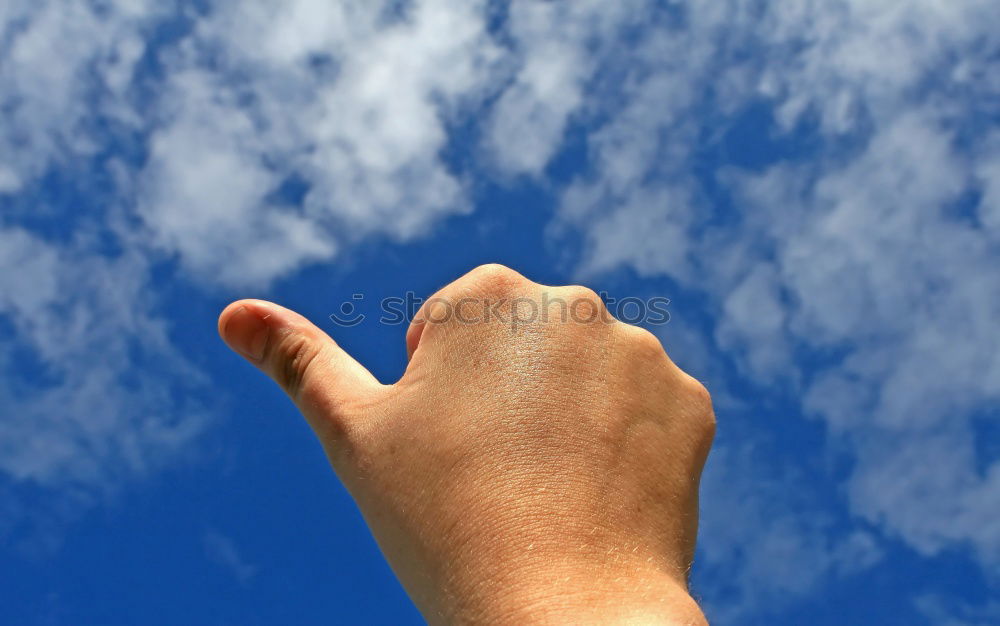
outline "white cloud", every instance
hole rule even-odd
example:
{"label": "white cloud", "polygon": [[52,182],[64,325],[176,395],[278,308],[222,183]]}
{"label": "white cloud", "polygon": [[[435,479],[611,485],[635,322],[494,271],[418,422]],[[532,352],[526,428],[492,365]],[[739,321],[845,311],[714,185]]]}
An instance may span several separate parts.
{"label": "white cloud", "polygon": [[[910,110],[885,123],[871,139],[865,152],[844,166],[824,169],[804,194],[781,206],[805,217],[791,233],[768,232],[790,301],[788,330],[777,335],[816,351],[841,349],[845,357],[820,372],[814,383],[804,388],[805,406],[827,419],[832,431],[854,442],[859,462],[851,483],[852,508],[925,553],[933,553],[953,545],[970,543],[984,565],[1000,560],[1000,527],[987,522],[1000,465],[995,458],[986,474],[980,474],[971,441],[972,417],[1000,399],[1000,362],[995,324],[1000,311],[1000,287],[994,271],[998,258],[990,233],[950,214],[950,208],[969,187],[970,163],[949,147],[949,134],[932,115]],[[753,337],[763,329],[760,318],[732,318],[723,323],[730,332]],[[752,211],[773,212],[775,198],[750,193],[742,197]],[[793,356],[786,352],[777,362],[788,363]],[[920,459],[932,473],[919,472]],[[794,173],[784,186],[795,187]]]}
{"label": "white cloud", "polygon": [[994,600],[988,601],[979,607],[956,601],[952,598],[943,595],[927,594],[916,599],[915,604],[916,608],[927,617],[930,623],[936,626],[990,626],[1000,621],[1000,603]]}
{"label": "white cloud", "polygon": [[[144,473],[157,459],[157,449],[170,450],[196,431],[198,416],[173,412],[178,408],[169,397],[170,383],[158,383],[153,371],[137,371],[138,360],[153,357],[182,375],[199,376],[170,345],[165,324],[152,313],[145,290],[145,263],[127,254],[113,260],[79,250],[59,248],[17,228],[0,230],[2,265],[18,271],[4,272],[0,289],[0,311],[14,328],[13,337],[6,338],[3,386],[5,414],[0,426],[0,468],[13,477],[42,485],[67,481],[85,484],[115,483],[114,475],[124,468]],[[14,359],[20,349],[30,356],[25,363]],[[38,377],[24,374],[25,369],[38,369]]]}
{"label": "white cloud", "polygon": [[[265,2],[211,4],[200,12],[189,6],[176,10],[161,3],[123,2],[64,5],[24,1],[6,6],[2,44],[6,60],[0,68],[0,100],[7,116],[0,135],[0,193],[15,193],[36,181],[50,166],[81,167],[116,135],[115,140],[140,138],[149,151],[148,163],[126,161],[126,169],[141,167],[136,184],[120,191],[137,204],[152,245],[176,255],[197,278],[230,286],[263,285],[306,264],[334,257],[342,247],[374,234],[405,240],[424,233],[440,217],[470,209],[463,183],[443,157],[449,141],[448,124],[473,111],[498,85],[500,49],[488,32],[486,1],[427,0],[411,3],[356,1],[334,3],[299,0],[277,7]],[[298,209],[274,194],[289,180],[296,180],[306,196]],[[179,40],[153,38],[157,25],[171,22]],[[163,72],[134,73],[144,54]]]}
{"label": "white cloud", "polygon": [[787,316],[780,293],[781,281],[773,264],[762,262],[749,269],[747,275],[736,288],[724,296],[716,336],[719,346],[728,352],[740,353],[744,355],[742,364],[749,373],[768,381],[783,380],[797,380],[797,374],[791,363],[789,341],[786,337],[787,331]]}
{"label": "white cloud", "polygon": [[50,1],[9,0],[0,11],[0,105],[5,117],[0,129],[0,194],[17,192],[43,174],[52,165],[65,164],[93,155],[98,147],[84,127],[99,118],[118,120],[129,113],[122,100],[137,62],[144,50],[143,36],[152,21],[161,15],[160,3],[139,1],[108,3],[99,12],[92,3],[66,3]]}
{"label": "white cloud", "polygon": [[[977,209],[977,215],[986,231],[992,233],[994,240],[1000,239],[1000,132],[994,132],[984,144],[985,147],[981,158],[977,160],[976,173],[981,190],[982,198]],[[1000,87],[995,91],[1000,94]]]}
{"label": "white cloud", "polygon": [[722,623],[742,623],[755,614],[778,614],[800,597],[815,591],[831,576],[843,576],[863,571],[881,560],[882,552],[871,534],[863,530],[840,532],[821,491],[801,471],[791,464],[776,469],[773,454],[745,443],[719,446],[713,452],[702,483],[701,559],[697,563],[700,584],[694,591],[704,591],[709,619]]}
{"label": "white cloud", "polygon": [[[153,158],[141,177],[139,208],[159,245],[179,253],[182,261],[196,274],[232,285],[260,285],[313,261],[331,259],[342,246],[374,233],[404,240],[423,233],[440,216],[470,209],[462,184],[442,157],[448,142],[446,124],[458,112],[477,103],[495,78],[497,49],[486,31],[485,3],[427,0],[410,5],[401,16],[387,17],[389,3],[368,2],[318,3],[305,0],[284,5],[278,13],[266,3],[217,6],[176,49],[162,54],[169,75],[159,107],[164,123],[152,133]],[[302,208],[281,207],[269,198],[285,180],[295,177],[307,189]],[[259,253],[268,249],[266,262]]]}
{"label": "white cloud", "polygon": [[140,176],[140,211],[155,243],[178,254],[193,272],[230,285],[250,286],[284,273],[304,262],[328,259],[337,251],[336,244],[296,209],[270,204],[264,199],[281,184],[280,173],[267,165],[267,153],[259,146],[253,122],[243,110],[217,101],[218,84],[203,73],[193,72],[173,76],[172,87],[182,93],[177,119],[152,137],[149,160]]}
{"label": "white cloud", "polygon": [[251,582],[258,570],[257,566],[247,562],[231,538],[213,529],[207,529],[203,535],[203,546],[208,558],[228,571],[236,580],[240,584],[245,586]]}
{"label": "white cloud", "polygon": [[579,107],[583,98],[583,83],[592,69],[593,59],[582,43],[597,30],[610,24],[595,23],[593,18],[616,12],[604,10],[593,2],[556,3],[519,0],[508,5],[507,31],[513,39],[516,68],[512,83],[506,87],[492,109],[485,144],[501,169],[507,172],[537,174],[542,170],[560,146],[571,113]]}
{"label": "white cloud", "polygon": [[[202,386],[205,379],[171,346],[164,322],[156,314],[146,292],[146,263],[129,252],[112,259],[92,252],[84,244],[60,245],[47,242],[19,228],[0,229],[0,266],[10,269],[0,274],[0,320],[9,330],[0,334],[0,407],[0,490],[6,502],[4,533],[21,523],[29,523],[28,542],[54,541],[58,538],[30,536],[52,522],[36,516],[71,517],[96,496],[105,496],[173,460],[204,426],[204,409],[196,400],[179,401]],[[47,489],[46,506],[16,505],[25,489]]]}

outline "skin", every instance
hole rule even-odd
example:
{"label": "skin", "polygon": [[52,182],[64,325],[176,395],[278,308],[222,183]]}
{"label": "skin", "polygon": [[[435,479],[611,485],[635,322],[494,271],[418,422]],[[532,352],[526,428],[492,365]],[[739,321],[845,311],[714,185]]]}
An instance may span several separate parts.
{"label": "skin", "polygon": [[[218,330],[228,345],[270,376],[289,394],[319,438],[334,470],[355,499],[386,558],[428,622],[438,624],[706,624],[704,617],[687,591],[686,577],[693,558],[697,529],[699,480],[714,434],[715,420],[707,390],[673,363],[652,333],[610,319],[598,295],[582,287],[545,287],[501,265],[481,266],[442,289],[419,311],[406,336],[410,362],[400,381],[384,386],[317,327],[291,310],[258,299],[233,302],[221,313]],[[491,303],[491,316],[484,316],[483,301]],[[567,316],[557,298],[569,304]]]}

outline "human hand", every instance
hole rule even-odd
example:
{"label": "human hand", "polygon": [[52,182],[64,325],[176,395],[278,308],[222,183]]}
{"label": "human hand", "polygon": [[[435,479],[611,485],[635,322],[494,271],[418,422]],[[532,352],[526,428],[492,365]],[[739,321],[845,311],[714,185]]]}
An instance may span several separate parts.
{"label": "human hand", "polygon": [[229,345],[269,375],[289,394],[318,436],[335,471],[355,499],[388,561],[425,617],[433,623],[657,623],[704,624],[704,618],[687,591],[686,576],[693,557],[697,530],[699,477],[714,435],[714,416],[706,389],[672,363],[655,337],[643,329],[610,320],[598,295],[581,287],[544,287],[502,266],[481,266],[442,289],[420,309],[406,336],[411,362],[399,382],[384,386],[318,328],[297,313],[257,299],[234,302],[221,313],[218,330]]}

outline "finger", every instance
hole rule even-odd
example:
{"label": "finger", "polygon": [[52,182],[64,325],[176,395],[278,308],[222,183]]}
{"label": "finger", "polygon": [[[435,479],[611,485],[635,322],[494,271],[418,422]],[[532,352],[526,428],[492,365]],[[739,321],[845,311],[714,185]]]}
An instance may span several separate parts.
{"label": "finger", "polygon": [[321,436],[330,436],[330,429],[357,415],[368,399],[381,386],[372,374],[336,344],[328,335],[302,316],[281,306],[261,300],[241,300],[228,305],[220,315],[218,325],[220,335],[231,348],[270,376],[290,397]]}

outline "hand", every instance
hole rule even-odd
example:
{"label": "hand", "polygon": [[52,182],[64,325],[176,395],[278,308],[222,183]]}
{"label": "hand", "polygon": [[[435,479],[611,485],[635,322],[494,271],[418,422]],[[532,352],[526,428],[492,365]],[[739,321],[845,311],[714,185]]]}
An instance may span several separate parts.
{"label": "hand", "polygon": [[714,416],[706,389],[672,363],[653,334],[609,319],[599,296],[582,287],[544,287],[502,266],[482,266],[445,287],[419,311],[406,336],[411,359],[402,379],[384,386],[317,327],[298,314],[271,303],[247,299],[233,303],[220,314],[219,331],[228,344],[272,377],[292,398],[318,436],[334,469],[355,499],[390,564],[425,617],[433,623],[705,623],[685,584],[697,533],[699,477],[714,435]]}

